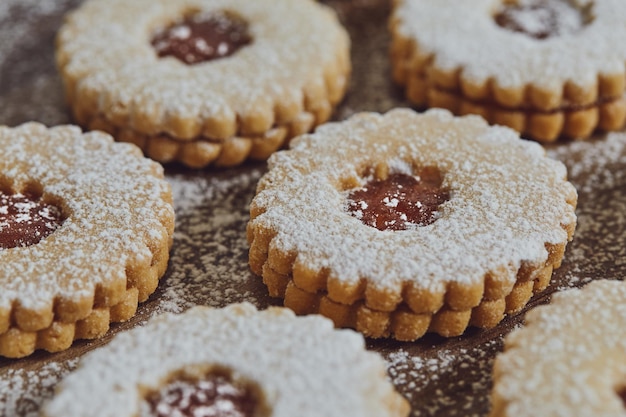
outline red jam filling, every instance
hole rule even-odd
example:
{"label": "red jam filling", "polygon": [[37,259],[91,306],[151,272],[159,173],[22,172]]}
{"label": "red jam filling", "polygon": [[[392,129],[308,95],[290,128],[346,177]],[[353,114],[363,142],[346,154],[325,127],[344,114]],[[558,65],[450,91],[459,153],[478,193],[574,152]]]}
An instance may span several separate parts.
{"label": "red jam filling", "polygon": [[233,383],[229,377],[221,374],[210,374],[199,380],[184,378],[174,380],[159,390],[149,394],[146,398],[149,408],[149,413],[141,417],[169,417],[173,416],[186,417],[255,417],[259,402],[251,386],[242,386]]}
{"label": "red jam filling", "polygon": [[183,20],[157,33],[153,38],[151,43],[156,50],[159,57],[172,56],[189,65],[226,57],[233,54],[242,47],[251,43],[252,38],[248,31],[248,25],[246,21],[233,13],[222,11],[206,14],[197,14],[188,16]]}
{"label": "red jam filling", "polygon": [[0,191],[0,249],[7,249],[34,245],[51,234],[62,225],[63,221],[61,210],[56,206],[42,202],[41,199],[29,193],[21,194],[8,194]]}
{"label": "red jam filling", "polygon": [[516,3],[512,3],[505,6],[494,17],[496,23],[503,28],[513,31],[523,33],[531,37],[538,39],[546,39],[551,37],[575,32],[581,29],[585,24],[585,11],[577,9],[565,0],[521,0]]}
{"label": "red jam filling", "polygon": [[434,168],[425,168],[419,172],[418,177],[399,173],[389,175],[386,179],[369,181],[364,187],[351,191],[348,198],[348,212],[353,216],[359,219],[366,225],[377,228],[382,231],[389,230],[395,231],[404,230],[418,226],[423,226],[433,223],[437,218],[437,211],[440,205],[449,200],[449,193],[441,187],[442,179],[438,169]]}

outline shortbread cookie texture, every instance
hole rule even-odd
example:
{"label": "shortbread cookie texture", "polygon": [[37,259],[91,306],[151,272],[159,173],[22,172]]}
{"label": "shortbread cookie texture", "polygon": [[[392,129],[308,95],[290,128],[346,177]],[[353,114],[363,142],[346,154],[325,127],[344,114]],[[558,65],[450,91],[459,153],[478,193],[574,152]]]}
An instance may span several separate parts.
{"label": "shortbread cookie texture", "polygon": [[134,315],[138,302],[146,300],[156,287],[167,266],[174,227],[174,214],[170,187],[164,179],[162,167],[142,155],[135,145],[115,143],[110,136],[100,132],[83,134],[78,127],[64,126],[49,129],[37,123],[28,123],[15,128],[0,127],[0,260],[0,356],[15,358],[29,355],[36,349],[59,351],[68,348],[75,339],[91,339],[101,336],[108,330],[110,322],[125,321]]}
{"label": "shortbread cookie texture", "polygon": [[494,386],[492,394],[492,417],[509,416],[521,417],[532,416],[612,417],[626,415],[626,310],[624,306],[626,299],[626,284],[620,281],[595,281],[580,289],[571,289],[554,295],[550,305],[538,307],[527,314],[524,328],[516,330],[505,339],[505,352],[497,357],[494,370]]}
{"label": "shortbread cookie texture", "polygon": [[470,2],[460,2],[448,0],[396,0],[390,24],[393,39],[391,54],[394,80],[405,88],[408,98],[418,106],[443,107],[457,114],[479,114],[492,123],[506,125],[538,141],[549,142],[561,137],[586,138],[596,129],[609,131],[622,129],[626,117],[626,102],[624,98],[626,83],[626,50],[621,39],[626,36],[626,3],[619,0],[574,1],[558,0],[481,0]]}
{"label": "shortbread cookie texture", "polygon": [[349,37],[330,8],[311,0],[133,0],[89,0],[68,16],[58,35],[56,58],[64,82],[66,96],[77,123],[91,129],[107,131],[121,141],[131,142],[141,147],[146,155],[161,162],[179,161],[191,167],[238,165],[248,158],[264,159],[294,136],[307,132],[330,117],[332,110],[344,95],[350,70]]}
{"label": "shortbread cookie texture", "polygon": [[181,416],[314,417],[325,416],[406,417],[410,411],[407,401],[396,392],[387,377],[384,361],[375,353],[366,351],[362,336],[352,331],[333,329],[332,322],[320,316],[297,317],[288,309],[274,307],[258,312],[251,304],[234,304],[223,309],[196,307],[180,315],[167,314],[152,320],[147,325],[116,336],[110,344],[85,356],[76,371],[60,383],[56,397],[43,408],[43,417],[113,416],[126,417]]}
{"label": "shortbread cookie texture", "polygon": [[272,297],[284,297],[285,305],[300,313],[320,313],[333,319],[336,325],[356,328],[367,336],[414,340],[429,330],[448,337],[462,334],[468,325],[494,327],[506,313],[518,312],[534,293],[547,287],[553,269],[560,266],[567,241],[571,239],[575,228],[576,189],[566,180],[566,170],[561,163],[547,158],[540,145],[522,140],[509,127],[490,127],[478,116],[454,117],[446,110],[432,110],[422,115],[403,108],[384,114],[361,113],[344,122],[320,126],[315,134],[297,137],[289,151],[278,152],[269,161],[269,171],[260,181],[250,209],[251,219],[248,224],[249,262],[252,270],[262,277]]}

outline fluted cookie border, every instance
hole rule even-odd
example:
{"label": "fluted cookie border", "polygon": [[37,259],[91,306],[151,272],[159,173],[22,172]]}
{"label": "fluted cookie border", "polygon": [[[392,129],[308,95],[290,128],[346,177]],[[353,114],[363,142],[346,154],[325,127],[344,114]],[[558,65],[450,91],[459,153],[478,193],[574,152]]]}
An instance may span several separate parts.
{"label": "fluted cookie border", "polygon": [[524,326],[515,330],[506,337],[504,351],[496,357],[493,372],[494,385],[492,391],[490,417],[525,417],[541,415],[566,415],[574,417],[597,416],[614,416],[623,414],[624,371],[626,360],[626,311],[623,306],[626,295],[626,282],[598,279],[581,288],[564,290],[553,295],[550,304],[537,307],[526,314]]}
{"label": "fluted cookie border", "polygon": [[[129,4],[123,0],[89,0],[68,16],[57,37],[56,59],[64,84],[66,97],[76,121],[84,127],[105,128],[118,139],[147,143],[141,148],[150,156],[162,162],[179,161],[194,168],[213,164],[231,166],[249,158],[264,159],[291,137],[326,121],[347,90],[351,68],[349,52],[350,44],[349,36],[331,9],[312,0],[266,0],[251,2],[243,0],[181,0],[162,2],[139,0]],[[248,21],[253,42],[229,57],[189,66],[171,57],[159,58],[148,40],[151,34],[192,10],[231,10]]]}
{"label": "fluted cookie border", "polygon": [[0,127],[0,145],[4,151],[0,165],[0,183],[13,192],[21,192],[32,188],[60,207],[66,219],[61,227],[40,242],[31,246],[0,250],[0,357],[24,357],[38,348],[53,352],[67,349],[75,339],[92,339],[102,336],[109,329],[109,323],[127,320],[134,315],[139,302],[145,301],[156,289],[159,279],[165,272],[173,239],[174,217],[171,188],[164,178],[163,169],[159,164],[144,157],[138,148],[129,144],[115,143],[112,137],[100,132],[83,133],[75,126],[46,127],[37,123],[28,123],[14,128]]}
{"label": "fluted cookie border", "polygon": [[458,91],[442,89],[432,85],[423,77],[415,76],[406,81],[399,81],[406,89],[407,98],[413,103],[420,107],[424,106],[447,109],[457,115],[465,115],[474,114],[479,115],[486,119],[489,123],[507,126],[519,132],[524,136],[543,143],[553,142],[561,138],[582,139],[590,137],[595,130],[610,131],[618,131],[624,127],[626,120],[626,96],[604,99],[593,104],[582,106],[574,105],[549,111],[538,111],[526,108],[506,108],[497,104],[474,100],[464,96]]}
{"label": "fluted cookie border", "polygon": [[[145,392],[157,390],[171,379],[183,375],[197,379],[216,368],[252,384],[258,389],[263,405],[270,412],[254,414],[278,417],[290,417],[297,415],[304,417],[343,417],[351,412],[361,417],[408,417],[410,410],[408,402],[397,392],[387,376],[385,362],[378,354],[367,350],[362,336],[352,331],[334,329],[331,321],[319,316],[296,317],[290,309],[273,307],[260,311],[247,302],[218,309],[196,306],[179,315],[165,314],[153,319],[144,326],[118,335],[106,346],[85,356],[77,369],[60,383],[55,397],[42,407],[44,417],[78,417],[87,414],[97,417],[106,415],[127,416],[138,415]],[[103,405],[94,409],[90,394],[101,400]],[[341,389],[328,390],[329,380]]]}
{"label": "fluted cookie border", "polygon": [[[566,170],[560,162],[549,159],[539,145],[523,140],[512,130],[502,127],[490,127],[478,116],[454,117],[445,110],[431,110],[422,115],[400,108],[384,115],[361,113],[343,122],[324,125],[314,134],[299,137],[288,151],[281,151],[270,158],[268,172],[260,181],[250,209],[247,237],[250,244],[249,263],[254,274],[262,276],[271,296],[284,298],[286,304],[303,313],[324,312],[323,299],[343,311],[341,320],[333,313],[326,314],[339,324],[357,328],[372,337],[393,336],[404,340],[418,338],[428,329],[448,336],[461,334],[469,323],[481,327],[494,327],[505,314],[520,311],[532,294],[547,287],[553,269],[560,267],[567,242],[572,239],[576,222],[574,211],[577,200],[576,190],[566,179]],[[395,171],[434,165],[439,168],[452,198],[440,207],[440,217],[431,225],[400,232],[383,232],[365,225],[345,212],[345,191],[362,183],[364,174],[375,172],[377,177]],[[378,315],[386,324],[370,325],[356,322],[354,312],[364,308]],[[455,325],[430,325],[438,312],[451,311]],[[418,318],[422,321],[428,316],[425,330],[410,329]],[[398,327],[393,317],[402,313],[404,325]]]}
{"label": "fluted cookie border", "polygon": [[[405,87],[407,98],[418,106],[444,107],[458,114],[475,113],[487,118],[492,123],[502,123],[542,142],[552,141],[560,136],[586,138],[596,129],[611,131],[623,128],[626,117],[624,94],[626,90],[626,56],[615,39],[616,33],[626,32],[616,16],[626,16],[626,8],[612,0],[593,1],[594,19],[579,32],[540,40],[499,27],[493,20],[493,2],[482,0],[472,5],[424,0],[412,1],[396,0],[389,25],[393,40],[390,51],[393,81]],[[434,35],[442,25],[449,28],[444,37]],[[581,2],[581,7],[590,2]]]}

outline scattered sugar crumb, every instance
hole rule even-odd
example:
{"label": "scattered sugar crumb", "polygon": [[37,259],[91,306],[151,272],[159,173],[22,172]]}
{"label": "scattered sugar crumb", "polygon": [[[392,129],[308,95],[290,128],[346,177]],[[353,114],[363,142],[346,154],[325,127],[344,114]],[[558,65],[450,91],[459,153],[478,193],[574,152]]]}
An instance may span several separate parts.
{"label": "scattered sugar crumb", "polygon": [[419,410],[414,408],[411,416],[454,416],[477,417],[485,414],[467,410],[489,410],[489,397],[476,394],[487,392],[491,386],[491,373],[494,352],[501,349],[502,339],[498,337],[478,345],[466,348],[435,348],[422,352],[422,356],[410,353],[409,348],[389,352],[385,355],[388,365],[388,372],[393,382],[410,402],[420,404]]}
{"label": "scattered sugar crumb", "polygon": [[167,178],[172,186],[177,220],[177,226],[174,236],[175,243],[171,253],[169,270],[163,283],[164,290],[155,313],[168,312],[179,312],[199,303],[204,303],[214,307],[218,307],[237,302],[244,301],[260,304],[251,290],[262,286],[261,281],[250,272],[247,261],[248,249],[246,238],[246,225],[249,218],[249,203],[254,193],[256,184],[262,173],[262,169],[252,169],[235,176],[223,175],[214,177],[200,174],[190,179],[188,174],[182,175],[168,175]]}
{"label": "scattered sugar crumb", "polygon": [[38,417],[40,408],[43,402],[52,397],[54,388],[58,381],[75,368],[80,358],[73,358],[73,359],[57,362],[51,362],[39,368],[32,369],[28,368],[20,369],[11,369],[3,373],[3,377],[0,380],[0,415],[7,417]]}

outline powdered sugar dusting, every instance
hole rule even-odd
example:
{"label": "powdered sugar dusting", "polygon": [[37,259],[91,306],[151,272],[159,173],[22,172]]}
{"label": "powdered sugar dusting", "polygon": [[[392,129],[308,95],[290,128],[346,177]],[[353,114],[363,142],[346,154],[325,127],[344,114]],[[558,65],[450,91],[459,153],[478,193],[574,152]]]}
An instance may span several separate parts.
{"label": "powdered sugar dusting", "polygon": [[46,417],[119,416],[136,415],[140,407],[141,395],[139,387],[152,391],[173,372],[188,370],[197,374],[216,365],[231,370],[245,379],[257,383],[267,400],[275,417],[310,416],[343,417],[350,414],[366,417],[402,417],[401,400],[384,376],[384,363],[380,357],[365,350],[362,337],[353,331],[333,329],[331,321],[317,316],[297,317],[288,309],[272,309],[259,313],[249,304],[234,304],[222,310],[194,308],[181,315],[165,315],[141,328],[137,328],[120,335],[108,345],[84,357],[78,370],[62,381],[57,396],[44,407]]}
{"label": "powdered sugar dusting", "polygon": [[31,123],[13,129],[0,126],[0,147],[3,151],[3,157],[0,161],[0,172],[14,193],[20,193],[33,184],[42,189],[45,199],[58,201],[66,218],[62,226],[49,236],[35,245],[0,251],[0,306],[7,308],[17,301],[25,308],[40,309],[51,309],[55,299],[62,297],[68,300],[77,300],[94,293],[96,285],[102,283],[109,285],[117,280],[126,280],[126,261],[148,262],[152,257],[147,241],[167,242],[170,225],[173,221],[173,209],[169,200],[170,187],[162,178],[162,168],[151,161],[142,157],[138,149],[126,144],[114,143],[111,137],[98,133],[82,134],[78,128],[66,126],[47,129],[41,124]]}
{"label": "powdered sugar dusting", "polygon": [[623,384],[626,373],[626,309],[623,304],[626,297],[626,283],[615,281],[596,281],[581,289],[571,289],[554,296],[551,305],[539,307],[527,314],[525,327],[510,334],[506,340],[506,352],[497,358],[493,396],[493,402],[498,416],[524,417],[556,415],[565,416],[613,416],[624,415],[624,406],[616,391]]}
{"label": "powdered sugar dusting", "polygon": [[[540,146],[519,139],[513,131],[505,128],[490,128],[479,118],[453,118],[449,112],[434,110],[420,116],[408,110],[394,110],[385,115],[361,114],[341,123],[328,124],[317,129],[316,134],[301,137],[292,143],[291,150],[271,156],[269,173],[261,180],[260,191],[252,203],[263,213],[251,221],[250,227],[277,232],[271,245],[286,253],[296,253],[299,260],[315,271],[328,268],[330,276],[345,281],[365,279],[377,287],[399,292],[403,282],[413,283],[422,288],[439,288],[451,281],[472,284],[480,282],[488,271],[496,270],[504,263],[519,267],[522,260],[541,263],[548,259],[544,243],[566,243],[567,235],[561,226],[575,222],[574,210],[567,202],[575,192],[571,185],[562,180],[565,170],[562,164],[544,157]],[[450,199],[439,206],[440,218],[433,223],[407,232],[383,232],[367,226],[346,213],[343,192],[337,185],[348,179],[360,180],[363,173],[375,166],[399,158],[416,167],[436,166],[443,175],[442,188],[449,190]],[[515,280],[514,273],[502,279]]]}
{"label": "powdered sugar dusting", "polygon": [[[254,194],[255,182],[264,170],[264,166],[248,166],[231,172],[170,170],[167,179],[172,184],[179,224],[169,269],[177,275],[175,280],[167,273],[155,295],[148,303],[140,306],[139,313],[126,328],[134,326],[152,313],[152,306],[157,305],[157,311],[180,311],[195,302],[216,304],[218,298],[228,296],[227,301],[240,300],[241,282],[248,296],[261,308],[271,303],[259,278],[253,277],[247,267],[247,246],[244,235],[248,203]],[[549,154],[567,164],[570,178],[579,191],[578,226],[574,241],[569,244],[563,266],[555,272],[551,288],[577,286],[585,281],[604,276],[615,278],[626,276],[623,248],[626,237],[626,204],[624,195],[626,166],[622,144],[601,138],[585,143],[562,143]],[[489,410],[488,392],[491,384],[491,365],[496,351],[500,350],[502,334],[521,319],[509,317],[493,331],[481,332],[471,330],[463,337],[450,340],[418,343],[369,342],[369,349],[383,353],[388,360],[390,374],[403,395],[411,398],[413,416],[447,417],[452,414],[485,417]],[[34,118],[49,125],[69,122],[69,116],[64,106],[60,80],[54,69],[52,40],[61,20],[62,11],[78,4],[79,0],[0,0],[0,122],[15,125]],[[352,35],[354,72],[350,92],[335,116],[340,120],[363,109],[382,112],[407,103],[400,91],[396,90],[389,77],[388,34],[385,27],[390,4],[385,0],[325,0],[338,10]],[[52,395],[52,388],[76,365],[77,359],[63,360],[60,356],[41,354],[28,360],[14,361],[0,359],[0,415],[11,417],[36,417],[41,404]],[[202,248],[213,241],[220,242],[222,249],[232,248],[238,261],[222,250],[218,258]],[[212,223],[203,232],[189,233],[184,229],[195,215],[199,217],[193,224]],[[236,282],[235,289],[228,291],[228,273],[232,273]],[[211,261],[205,266],[194,257],[196,251]],[[231,224],[225,219],[231,219],[238,233],[230,233],[224,225]],[[66,355],[78,355],[83,351],[72,348]],[[16,44],[30,46],[19,53]],[[220,288],[211,297],[211,285]],[[170,282],[176,287],[176,291],[168,292]],[[16,19],[13,10],[23,10]],[[196,291],[205,291],[202,295],[194,296]],[[433,370],[422,377],[426,368]],[[208,274],[209,269],[222,272]],[[213,214],[224,220],[212,219]],[[112,334],[121,328],[114,326]]]}
{"label": "powdered sugar dusting", "polygon": [[[292,102],[302,102],[306,90],[312,85],[324,84],[324,72],[337,67],[338,54],[347,52],[349,40],[329,10],[314,1],[270,0],[263,1],[227,0],[154,1],[150,0],[91,0],[73,13],[59,33],[59,56],[63,57],[62,71],[69,84],[77,84],[73,103],[98,92],[98,112],[113,121],[123,116],[132,120],[135,113],[144,115],[146,108],[157,109],[149,120],[152,130],[177,135],[169,123],[170,117],[204,121],[208,119],[230,120],[235,115],[244,118],[252,115],[263,118],[287,97]],[[160,59],[146,38],[161,26],[168,26],[191,9],[207,12],[222,10],[231,10],[248,22],[253,42],[230,57],[198,65],[188,66],[171,57]],[[139,126],[133,126],[138,132],[145,133]],[[253,77],[250,73],[251,68],[255,69]]]}
{"label": "powdered sugar dusting", "polygon": [[401,24],[400,28],[404,34],[416,40],[423,54],[435,54],[434,65],[447,70],[462,68],[462,78],[481,84],[492,77],[502,87],[522,87],[531,84],[560,91],[565,82],[569,81],[584,86],[593,85],[599,74],[623,74],[626,51],[622,41],[626,36],[626,26],[623,22],[626,16],[626,3],[620,0],[583,0],[569,3],[582,10],[593,2],[593,20],[581,30],[561,36],[555,36],[545,39],[536,39],[521,33],[504,29],[495,23],[492,14],[495,2],[491,0],[480,0],[469,2],[459,2],[452,0],[415,0],[401,2],[395,13]]}

